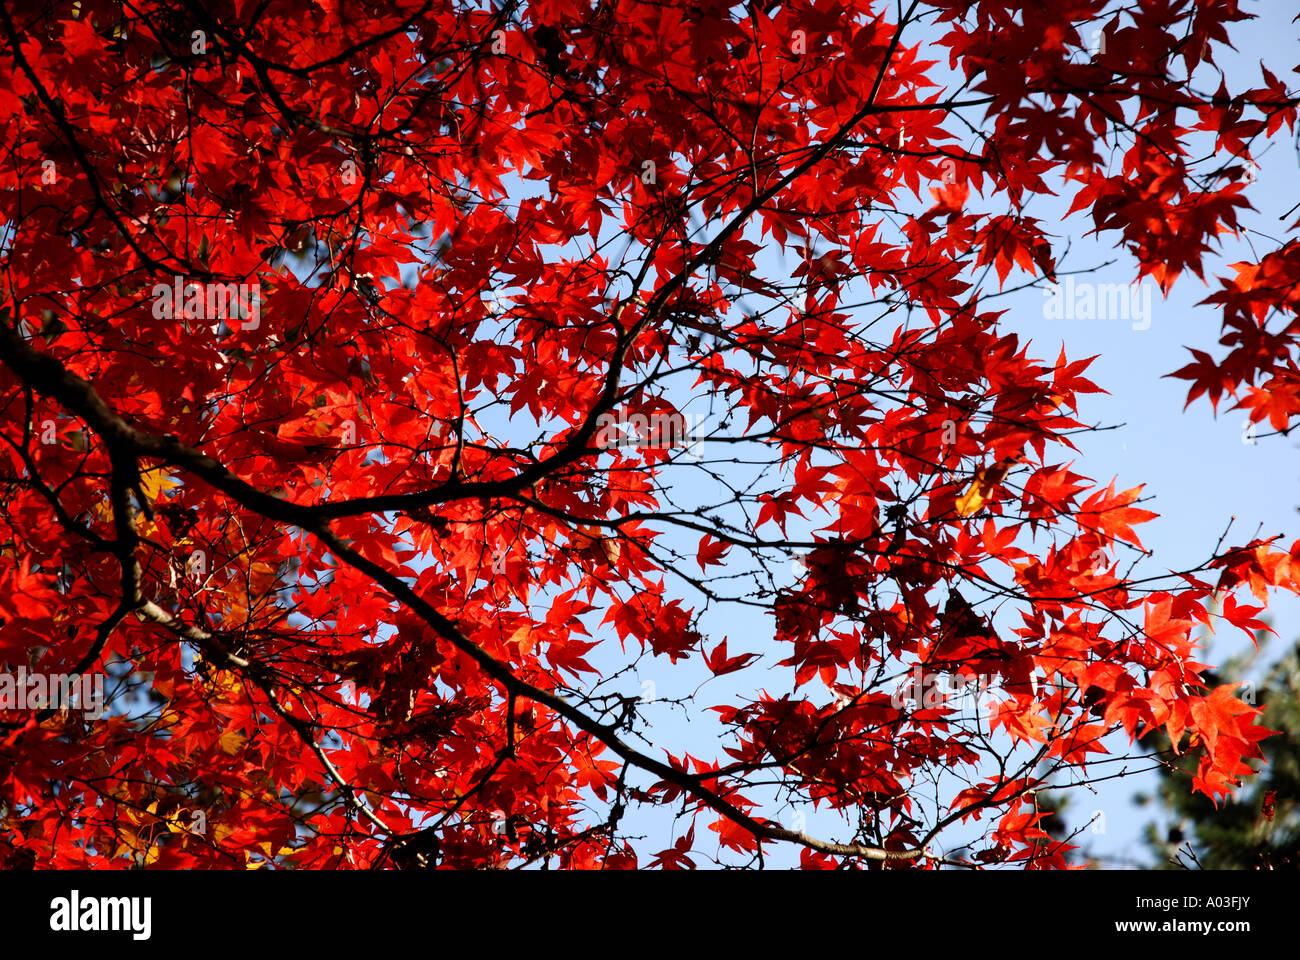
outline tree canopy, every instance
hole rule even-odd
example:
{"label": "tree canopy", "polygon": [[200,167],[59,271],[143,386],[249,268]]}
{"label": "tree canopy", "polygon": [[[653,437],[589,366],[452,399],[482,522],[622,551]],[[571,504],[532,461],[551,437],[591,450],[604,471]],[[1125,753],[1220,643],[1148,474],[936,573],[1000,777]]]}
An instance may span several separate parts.
{"label": "tree canopy", "polygon": [[[1293,136],[1298,98],[1275,63],[1250,80],[1215,66],[1244,13],[1235,0],[1147,0],[1115,11],[1099,0],[820,0],[760,5],[667,0],[78,2],[0,7],[2,157],[0,171],[0,664],[33,677],[107,676],[104,715],[56,703],[0,710],[0,866],[673,868],[783,856],[803,867],[1065,866],[1069,842],[1048,837],[1035,795],[1054,771],[1085,784],[1118,768],[1114,745],[1157,731],[1192,762],[1192,789],[1221,803],[1261,755],[1259,712],[1197,661],[1196,631],[1210,622],[1254,634],[1270,590],[1300,588],[1300,541],[1231,541],[1172,570],[1143,563],[1141,493],[1071,469],[1090,358],[1040,352],[1001,324],[996,296],[1010,285],[1057,285],[1061,241],[1024,206],[1054,191],[1162,291],[1196,277],[1251,203],[1252,162],[1267,142]],[[1209,280],[1225,349],[1192,343],[1187,400],[1231,401],[1280,432],[1300,413],[1300,245],[1256,238],[1256,256]],[[717,680],[673,705],[690,727],[650,724],[654,665]],[[781,820],[794,800],[840,816],[838,833]],[[769,635],[725,635],[714,624],[759,611]],[[644,836],[637,819],[661,809],[677,817],[673,837]]]}

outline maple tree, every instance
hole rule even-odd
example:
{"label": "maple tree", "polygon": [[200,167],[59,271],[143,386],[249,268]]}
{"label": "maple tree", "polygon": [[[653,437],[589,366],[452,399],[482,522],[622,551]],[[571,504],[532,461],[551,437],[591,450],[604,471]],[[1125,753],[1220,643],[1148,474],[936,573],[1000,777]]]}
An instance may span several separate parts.
{"label": "maple tree", "polygon": [[[1251,540],[1165,573],[1140,565],[1141,492],[1073,473],[1069,461],[1090,359],[1035,355],[987,304],[1007,282],[1054,282],[1058,249],[1024,203],[1064,184],[1073,206],[1166,290],[1237,226],[1258,145],[1294,130],[1297,95],[1265,68],[1259,86],[1229,88],[1213,59],[1244,14],[1233,0],[1146,0],[1111,12],[1100,0],[730,3],[612,0],[477,4],[437,0],[182,3],[81,0],[0,9],[3,237],[0,300],[0,663],[55,675],[108,671],[116,698],[106,717],[49,709],[0,713],[0,866],[678,868],[716,856],[743,866],[784,850],[802,867],[1065,866],[1068,843],[1049,838],[1034,796],[1053,771],[1085,784],[1115,744],[1158,729],[1195,762],[1194,789],[1214,799],[1231,793],[1268,732],[1228,685],[1208,686],[1192,634],[1212,619],[1252,632],[1270,588],[1300,588],[1300,545]],[[1231,397],[1280,431],[1300,412],[1300,247],[1292,238],[1216,281],[1227,358],[1196,348],[1187,399]],[[626,692],[630,669],[653,661],[722,678],[679,705],[720,733],[689,745],[645,722],[651,699]],[[897,693],[916,669],[948,680],[981,678],[998,692],[987,716]],[[783,825],[777,808],[792,798],[843,815],[839,837]],[[632,812],[661,808],[684,818],[664,848],[635,844]],[[705,615],[759,610],[771,636],[719,635]],[[727,411],[702,437],[677,430],[701,398]],[[942,846],[962,830],[968,854],[949,859]],[[927,789],[941,773],[961,789]]]}

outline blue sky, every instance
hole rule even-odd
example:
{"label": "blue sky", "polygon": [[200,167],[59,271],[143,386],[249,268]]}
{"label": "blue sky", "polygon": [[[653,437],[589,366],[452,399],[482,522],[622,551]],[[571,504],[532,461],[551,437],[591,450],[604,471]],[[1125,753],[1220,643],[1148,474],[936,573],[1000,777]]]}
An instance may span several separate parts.
{"label": "blue sky", "polygon": [[[1161,378],[1191,360],[1185,344],[1222,356],[1219,308],[1196,303],[1214,290],[1191,275],[1182,277],[1166,301],[1155,295],[1150,329],[1136,330],[1123,321],[1046,320],[1034,308],[1035,290],[1005,317],[1005,325],[1053,350],[1062,341],[1070,358],[1098,355],[1087,375],[1110,395],[1089,395],[1080,403],[1082,421],[1123,427],[1081,437],[1077,470],[1100,481],[1117,475],[1117,489],[1145,483],[1146,506],[1162,515],[1141,528],[1140,536],[1157,564],[1178,568],[1211,554],[1219,537],[1231,522],[1230,543],[1281,533],[1287,546],[1297,538],[1300,466],[1295,439],[1269,434],[1267,423],[1256,429],[1255,443],[1247,443],[1244,412],[1227,410],[1231,402],[1222,402],[1217,418],[1203,396],[1184,411],[1187,381]],[[1297,217],[1278,218],[1298,201],[1296,145],[1283,134],[1259,160],[1259,170],[1245,194],[1256,210],[1245,214],[1243,225],[1261,235],[1223,238],[1223,251],[1206,261],[1206,275],[1232,274],[1227,264],[1261,256]],[[1262,19],[1237,25],[1231,34],[1237,53],[1216,47],[1215,56],[1234,90],[1261,82],[1260,60],[1283,78],[1300,59],[1290,4],[1249,3],[1242,6]],[[1094,808],[1107,811],[1106,834],[1087,834],[1087,847],[1097,855],[1146,859],[1135,838],[1150,810],[1135,810],[1127,801],[1138,789],[1151,789],[1154,776],[1113,782],[1100,789],[1094,805],[1080,794],[1065,815],[1071,826],[1086,821]],[[1092,224],[1078,213],[1058,230],[1073,243],[1069,260],[1059,270],[1114,259],[1118,262],[1095,275],[1099,282],[1129,282],[1135,275],[1131,258],[1105,243],[1111,236],[1079,238]],[[1286,650],[1300,629],[1300,601],[1292,594],[1275,594],[1268,615],[1279,635],[1267,647],[1253,675]],[[1212,639],[1209,654],[1199,659],[1217,663],[1253,645],[1243,633],[1231,627]],[[1048,223],[1059,222],[1065,207],[1052,199],[1031,205],[1030,213]]]}
{"label": "blue sky", "polygon": [[[1187,382],[1162,377],[1189,362],[1188,344],[1221,356],[1218,308],[1197,305],[1213,288],[1186,274],[1167,298],[1152,290],[1149,326],[1124,319],[1047,319],[1043,291],[1030,289],[995,300],[994,309],[1006,309],[1001,325],[1033,343],[1031,355],[1051,362],[1062,345],[1070,360],[1096,355],[1087,376],[1108,392],[1082,398],[1079,420],[1111,429],[1081,436],[1073,469],[1104,485],[1114,476],[1118,490],[1144,484],[1145,506],[1162,514],[1138,530],[1152,556],[1144,563],[1148,572],[1191,567],[1209,557],[1231,522],[1230,544],[1280,533],[1288,545],[1296,537],[1299,463],[1293,439],[1263,435],[1247,444],[1243,413],[1222,402],[1217,418],[1204,397],[1184,411]],[[730,700],[724,693],[763,682],[763,673],[746,669],[734,687],[720,680],[695,693],[707,674],[696,668],[645,662],[638,672],[616,686],[628,694],[651,682],[660,699],[696,695],[690,712],[665,705],[653,708],[653,744],[707,758],[719,757],[717,731],[700,708]],[[1065,817],[1072,828],[1084,827],[1099,811],[1105,817],[1076,840],[1093,858],[1117,866],[1150,861],[1139,837],[1153,810],[1133,807],[1132,795],[1154,788],[1154,774],[1111,780],[1088,790],[1071,790]],[[1257,211],[1245,215],[1244,225],[1264,235],[1224,239],[1223,249],[1206,260],[1206,276],[1231,272],[1227,264],[1271,250],[1284,227],[1277,218],[1296,201],[1296,159],[1291,144],[1281,137],[1264,157],[1246,195]],[[1105,265],[1079,281],[1126,284],[1136,278],[1136,266],[1128,253],[1113,246],[1115,235],[1083,236],[1093,225],[1086,211],[1064,221],[1072,194],[1032,199],[1027,208],[1053,236],[1060,274]],[[1215,57],[1234,90],[1259,83],[1259,60],[1283,77],[1297,60],[1293,26],[1278,4],[1252,4],[1255,12],[1269,15],[1258,23],[1239,24],[1232,34],[1238,53],[1216,47]],[[728,635],[730,653],[771,648],[772,618],[731,608],[701,617],[711,644]],[[661,850],[687,827],[664,812],[632,811],[623,826],[648,835],[639,851]],[[1261,660],[1272,660],[1300,629],[1300,605],[1294,597],[1276,596],[1269,614],[1280,634]],[[824,813],[774,806],[762,811],[792,826],[800,810],[810,832],[836,840],[849,835],[842,822]],[[1240,631],[1230,630],[1212,639],[1212,651],[1199,659],[1216,663],[1252,644]],[[702,826],[713,818],[705,815],[696,831],[698,851],[716,852],[716,840]],[[1218,79],[1204,68],[1196,75],[1199,87],[1213,89]],[[768,860],[773,866],[794,862],[785,850]],[[911,43],[926,36],[927,26],[907,35]],[[1109,741],[1116,753],[1125,751],[1123,737]],[[945,49],[921,56],[946,62]]]}

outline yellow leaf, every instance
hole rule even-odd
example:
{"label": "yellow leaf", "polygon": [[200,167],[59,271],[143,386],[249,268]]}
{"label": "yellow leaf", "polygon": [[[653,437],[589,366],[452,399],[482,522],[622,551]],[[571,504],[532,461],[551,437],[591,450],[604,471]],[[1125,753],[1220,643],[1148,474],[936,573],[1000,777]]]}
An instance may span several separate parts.
{"label": "yellow leaf", "polygon": [[230,755],[235,755],[246,741],[247,737],[234,730],[227,730],[221,734],[219,741],[219,745],[222,751]]}
{"label": "yellow leaf", "polygon": [[978,478],[972,484],[967,493],[956,499],[955,503],[958,514],[964,517],[970,516],[978,512],[985,502],[985,498],[981,488],[981,483]]}
{"label": "yellow leaf", "polygon": [[993,466],[979,469],[966,493],[957,499],[955,503],[958,514],[962,516],[970,516],[979,511],[996,486],[1003,480],[1018,458],[1008,457],[1001,460]]}
{"label": "yellow leaf", "polygon": [[154,467],[141,471],[140,478],[140,488],[147,501],[152,505],[161,493],[180,485],[180,481],[165,471],[164,467]]}

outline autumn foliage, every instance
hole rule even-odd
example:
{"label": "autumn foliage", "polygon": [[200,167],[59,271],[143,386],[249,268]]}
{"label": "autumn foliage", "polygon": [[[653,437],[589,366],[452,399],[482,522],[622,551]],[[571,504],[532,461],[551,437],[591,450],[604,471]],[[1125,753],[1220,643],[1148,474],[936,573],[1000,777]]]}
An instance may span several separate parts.
{"label": "autumn foliage", "polygon": [[[3,243],[0,264],[0,665],[49,674],[108,673],[112,703],[103,718],[60,709],[0,711],[0,867],[686,867],[721,862],[938,868],[960,837],[964,865],[1065,866],[1069,845],[1049,839],[1035,795],[1046,783],[1111,775],[1131,740],[1158,728],[1198,760],[1195,790],[1220,798],[1236,786],[1268,733],[1230,686],[1206,687],[1195,641],[1202,627],[1256,629],[1270,589],[1300,590],[1300,541],[1226,544],[1171,571],[1142,560],[1143,493],[1075,472],[1072,450],[1090,362],[1007,333],[990,298],[1006,285],[1055,281],[1061,236],[1022,210],[1032,196],[1061,191],[1085,230],[1097,229],[1164,290],[1193,275],[1253,199],[1245,171],[1265,142],[1294,135],[1297,95],[1272,72],[1231,90],[1214,63],[1243,14],[1234,0],[1144,0],[1111,14],[1099,0],[731,3],[554,0],[493,6],[436,0],[125,3],[86,0],[0,8]],[[1187,398],[1237,403],[1281,431],[1300,413],[1300,246],[1291,238],[1211,282],[1206,309],[1222,310],[1226,357],[1194,343]],[[995,694],[985,714],[897,695],[915,672],[986,680]],[[640,674],[695,678],[670,713],[643,692]],[[842,814],[838,834],[790,824],[788,804]]]}

